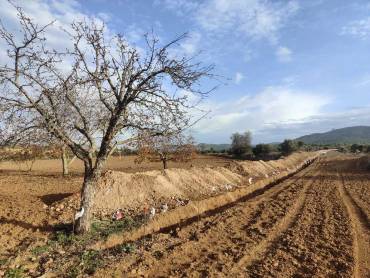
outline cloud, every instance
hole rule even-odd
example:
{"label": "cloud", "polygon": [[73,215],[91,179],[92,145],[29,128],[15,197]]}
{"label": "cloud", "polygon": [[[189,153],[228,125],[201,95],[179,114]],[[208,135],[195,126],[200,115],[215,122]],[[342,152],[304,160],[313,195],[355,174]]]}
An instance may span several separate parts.
{"label": "cloud", "polygon": [[368,126],[370,121],[370,107],[361,107],[359,108],[353,108],[346,111],[326,113],[306,118],[304,121],[297,123],[281,123],[259,131],[253,135],[256,142],[262,141],[267,142],[279,142],[286,138],[295,138],[312,133],[323,132],[338,128],[353,126],[364,125]]}
{"label": "cloud", "polygon": [[293,125],[303,123],[311,117],[321,115],[322,108],[331,102],[330,98],[320,94],[299,90],[295,90],[288,87],[276,87],[268,87],[253,96],[244,96],[240,98],[221,103],[213,103],[209,102],[203,104],[204,110],[212,110],[210,117],[199,123],[195,129],[195,133],[200,137],[215,138],[223,138],[224,141],[232,132],[250,130],[255,134],[268,129],[275,128],[280,125]]}
{"label": "cloud", "polygon": [[362,76],[358,82],[356,83],[355,84],[356,87],[366,87],[370,85],[370,74],[365,74],[367,75]]}
{"label": "cloud", "polygon": [[155,0],[154,3],[156,5],[161,5],[167,9],[173,11],[178,15],[180,16],[184,16],[189,14],[189,12],[192,12],[198,8],[200,4],[198,2],[190,0]]}
{"label": "cloud", "polygon": [[289,48],[285,47],[279,47],[276,51],[276,56],[279,62],[285,63],[293,61],[292,60],[292,52]]}
{"label": "cloud", "polygon": [[249,0],[209,0],[200,5],[196,14],[196,19],[200,26],[206,30],[212,32],[220,33],[225,32],[233,32],[254,39],[267,39],[271,41],[276,41],[278,32],[284,25],[288,19],[296,13],[299,7],[298,3],[294,1],[283,2],[275,1]]}
{"label": "cloud", "polygon": [[180,16],[192,17],[197,25],[207,32],[216,35],[221,35],[224,33],[231,33],[254,39],[267,39],[274,43],[277,40],[278,32],[286,23],[289,18],[296,14],[299,8],[298,2],[294,0],[288,1],[256,0],[208,0],[204,1],[182,0],[156,0],[154,4],[161,5],[165,8],[174,12]]}
{"label": "cloud", "polygon": [[183,53],[190,56],[196,54],[199,50],[199,46],[201,39],[201,34],[197,32],[193,32],[189,34],[189,35],[185,40],[181,42],[180,47]]}
{"label": "cloud", "polygon": [[235,84],[239,84],[244,78],[244,75],[240,72],[236,72],[234,80],[235,80]]}
{"label": "cloud", "polygon": [[351,35],[360,39],[365,39],[369,38],[370,34],[370,17],[367,18],[350,22],[342,28],[341,34],[344,35]]}
{"label": "cloud", "polygon": [[[47,39],[47,45],[51,48],[64,51],[67,48],[72,47],[72,43],[69,37],[64,30],[70,31],[70,24],[74,21],[82,20],[87,18],[94,19],[98,24],[102,24],[102,19],[98,16],[94,16],[80,12],[80,5],[77,1],[71,0],[66,1],[15,1],[15,4],[21,6],[24,11],[34,22],[40,26],[43,26],[53,21],[56,21],[46,29],[45,36]],[[7,1],[3,1],[0,11],[0,17],[7,29],[13,32],[18,30],[19,26],[16,9]],[[2,44],[0,51],[2,51],[0,57],[3,58],[7,55],[5,53],[5,48]],[[18,32],[18,38],[16,35],[16,39],[21,39]]]}

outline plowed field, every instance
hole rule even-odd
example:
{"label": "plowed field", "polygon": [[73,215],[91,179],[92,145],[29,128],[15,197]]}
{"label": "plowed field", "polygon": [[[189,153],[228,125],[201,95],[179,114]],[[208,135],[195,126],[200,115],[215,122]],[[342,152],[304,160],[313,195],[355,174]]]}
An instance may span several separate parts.
{"label": "plowed field", "polygon": [[134,253],[112,262],[95,274],[101,277],[194,277],[370,277],[370,232],[369,228],[370,202],[370,174],[354,168],[355,158],[345,157],[334,153],[327,155],[292,177],[272,187],[268,187],[258,195],[242,201],[233,206],[198,219],[190,224],[179,224],[178,228],[168,233],[158,233],[144,239],[145,243]]}
{"label": "plowed field", "polygon": [[[94,271],[96,277],[358,277],[370,277],[370,172],[359,168],[359,159],[355,156],[330,152],[321,156],[312,164],[282,182],[270,184],[252,192],[236,201],[212,210],[188,221],[182,221],[170,227],[162,227],[161,231],[132,242],[124,242],[122,246],[135,246],[116,254],[114,248],[97,251],[101,260]],[[31,251],[36,241],[46,243],[48,238],[55,232],[60,225],[44,207],[69,196],[80,189],[81,178],[77,175],[64,180],[58,175],[37,173],[37,175],[5,171],[0,173],[0,277],[6,274],[8,264],[15,268],[24,268],[24,276],[37,277],[43,274],[47,277],[71,277],[68,267],[58,272],[59,267],[70,261],[73,268],[82,278],[87,276],[81,272],[85,265],[75,260],[81,255],[72,253],[73,248],[60,246],[38,255]],[[159,217],[169,218],[169,213]]]}

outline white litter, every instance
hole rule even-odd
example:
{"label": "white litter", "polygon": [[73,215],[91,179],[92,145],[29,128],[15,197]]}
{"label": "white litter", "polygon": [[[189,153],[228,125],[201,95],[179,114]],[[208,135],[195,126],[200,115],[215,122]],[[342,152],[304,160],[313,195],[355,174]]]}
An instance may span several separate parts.
{"label": "white litter", "polygon": [[161,212],[164,213],[168,211],[168,205],[167,204],[163,204],[161,207]]}
{"label": "white litter", "polygon": [[226,190],[231,190],[232,188],[232,186],[228,184],[227,184],[224,186]]}
{"label": "white litter", "polygon": [[253,179],[251,176],[248,180],[248,181],[251,186]]}
{"label": "white litter", "polygon": [[156,212],[155,208],[153,206],[150,210],[150,213],[149,218],[151,219],[155,216]]}
{"label": "white litter", "polygon": [[82,207],[80,211],[76,212],[75,217],[74,216],[75,221],[83,216],[84,212],[84,207]]}

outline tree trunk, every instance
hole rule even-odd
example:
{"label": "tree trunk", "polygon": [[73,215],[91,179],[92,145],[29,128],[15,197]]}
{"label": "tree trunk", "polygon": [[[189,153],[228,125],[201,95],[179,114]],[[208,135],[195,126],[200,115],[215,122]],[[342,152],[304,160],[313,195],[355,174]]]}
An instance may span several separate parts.
{"label": "tree trunk", "polygon": [[96,187],[100,179],[102,166],[101,165],[97,165],[93,168],[85,162],[85,172],[83,185],[81,195],[80,213],[83,210],[82,216],[75,220],[75,232],[80,233],[88,232],[90,230],[92,218],[93,217],[92,213],[94,198]]}
{"label": "tree trunk", "polygon": [[67,176],[69,173],[68,164],[68,160],[66,152],[66,146],[64,146],[66,145],[62,146],[62,151],[61,155],[63,170],[63,176]]}
{"label": "tree trunk", "polygon": [[167,159],[162,159],[163,165],[163,169],[167,169]]}

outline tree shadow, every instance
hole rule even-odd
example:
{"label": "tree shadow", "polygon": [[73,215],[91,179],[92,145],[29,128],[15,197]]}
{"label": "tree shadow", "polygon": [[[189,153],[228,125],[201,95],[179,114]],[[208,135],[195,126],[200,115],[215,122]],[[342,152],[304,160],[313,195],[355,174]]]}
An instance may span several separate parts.
{"label": "tree shadow", "polygon": [[44,195],[39,197],[43,203],[49,206],[58,201],[63,200],[63,199],[68,197],[74,194],[75,193],[60,193],[56,194],[50,194]]}
{"label": "tree shadow", "polygon": [[67,231],[71,231],[74,224],[70,223],[61,223],[50,225],[52,224],[37,225],[19,220],[15,219],[8,219],[4,217],[0,217],[0,223],[5,224],[10,224],[21,227],[25,229],[36,231],[37,230],[44,232],[48,232]]}

